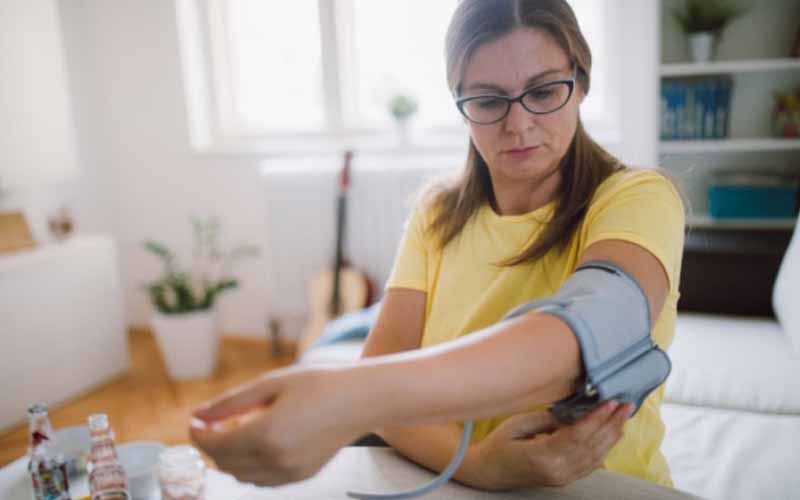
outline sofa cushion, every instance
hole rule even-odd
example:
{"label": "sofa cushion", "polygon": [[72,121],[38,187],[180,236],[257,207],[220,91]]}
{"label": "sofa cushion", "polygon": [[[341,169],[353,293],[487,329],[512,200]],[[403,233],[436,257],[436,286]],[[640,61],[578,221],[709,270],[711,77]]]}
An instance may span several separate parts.
{"label": "sofa cushion", "polygon": [[729,500],[784,499],[797,498],[800,491],[800,475],[798,471],[798,437],[800,433],[800,418],[796,415],[782,415],[700,407],[664,402],[661,413],[666,430],[661,450],[667,460],[675,487],[707,499]]}
{"label": "sofa cushion", "polygon": [[666,385],[665,400],[685,404],[754,411],[800,414],[800,356],[792,351],[778,323],[773,320],[765,319],[683,313],[678,315],[675,339],[668,352],[674,366]]}
{"label": "sofa cushion", "polygon": [[800,306],[800,268],[800,232],[796,225],[793,237],[783,258],[773,291],[773,308],[782,328],[792,344],[796,353],[800,354]]}

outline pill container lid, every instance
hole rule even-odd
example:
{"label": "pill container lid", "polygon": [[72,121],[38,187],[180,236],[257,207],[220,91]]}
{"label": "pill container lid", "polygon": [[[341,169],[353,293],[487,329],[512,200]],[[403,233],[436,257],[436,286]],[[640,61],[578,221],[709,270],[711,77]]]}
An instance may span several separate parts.
{"label": "pill container lid", "polygon": [[189,445],[178,445],[165,449],[160,456],[160,463],[162,468],[177,469],[203,469],[205,466],[200,454],[195,448]]}

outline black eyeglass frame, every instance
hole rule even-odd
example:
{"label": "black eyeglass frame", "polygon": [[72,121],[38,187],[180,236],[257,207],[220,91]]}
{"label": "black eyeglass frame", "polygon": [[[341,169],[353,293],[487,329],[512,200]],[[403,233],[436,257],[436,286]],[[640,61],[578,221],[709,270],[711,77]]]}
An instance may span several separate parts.
{"label": "black eyeglass frame", "polygon": [[[473,96],[469,96],[458,98],[455,103],[461,114],[468,120],[473,123],[483,125],[488,125],[500,122],[506,118],[510,112],[512,105],[517,102],[527,111],[532,114],[543,115],[552,113],[561,109],[569,102],[574,91],[576,77],[577,65],[573,65],[573,76],[568,79],[559,80],[547,82],[530,88],[513,98],[505,96],[493,94],[484,94]],[[555,109],[544,112],[532,110],[525,105],[523,101],[524,97],[530,93],[542,88],[557,84],[567,84],[569,88],[569,92],[567,97],[563,103]],[[464,109],[464,105],[469,101],[487,98],[496,98],[506,102],[506,109],[500,118],[487,122],[476,121],[468,116]]]}

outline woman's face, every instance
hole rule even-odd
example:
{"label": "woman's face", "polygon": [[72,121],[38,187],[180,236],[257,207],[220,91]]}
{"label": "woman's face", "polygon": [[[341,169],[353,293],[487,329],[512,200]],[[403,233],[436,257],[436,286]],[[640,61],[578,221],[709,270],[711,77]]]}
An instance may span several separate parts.
{"label": "woman's face", "polygon": [[[488,165],[493,181],[542,181],[557,169],[561,158],[565,155],[575,133],[578,116],[578,108],[583,99],[583,93],[576,81],[573,93],[566,105],[554,112],[547,114],[534,114],[529,112],[518,102],[512,105],[507,116],[497,123],[484,125],[467,122],[473,142]],[[461,97],[489,94],[515,97],[527,90],[544,83],[571,78],[573,69],[567,54],[545,31],[529,28],[520,28],[501,38],[478,48],[467,64],[462,82]]]}

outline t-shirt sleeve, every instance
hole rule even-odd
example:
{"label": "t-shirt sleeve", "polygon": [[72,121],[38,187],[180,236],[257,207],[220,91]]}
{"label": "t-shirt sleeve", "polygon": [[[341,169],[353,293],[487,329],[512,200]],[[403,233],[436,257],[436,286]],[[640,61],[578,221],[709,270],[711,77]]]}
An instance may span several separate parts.
{"label": "t-shirt sleeve", "polygon": [[584,225],[585,235],[583,249],[599,241],[611,239],[628,241],[646,249],[660,261],[668,276],[671,291],[677,292],[684,242],[685,220],[685,211],[680,195],[672,182],[662,175],[653,171],[635,171],[623,174],[621,181],[600,193],[602,187],[588,209]]}
{"label": "t-shirt sleeve", "polygon": [[425,216],[423,209],[417,205],[406,222],[404,229],[389,278],[384,289],[397,288],[407,288],[427,292],[428,242],[426,241]]}

